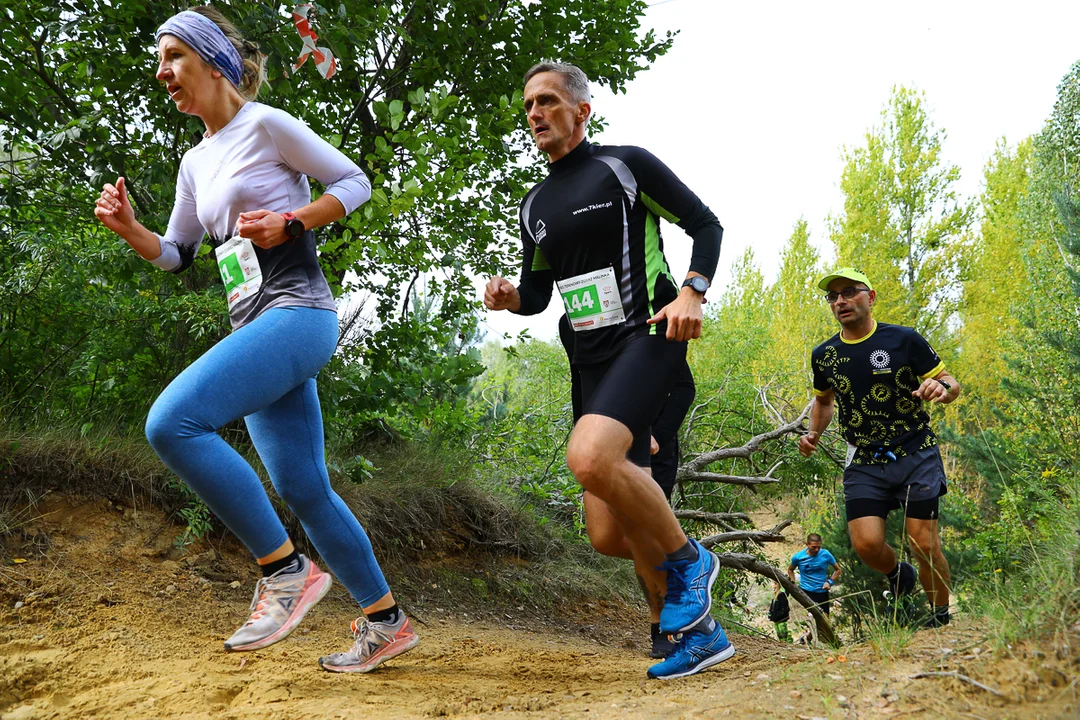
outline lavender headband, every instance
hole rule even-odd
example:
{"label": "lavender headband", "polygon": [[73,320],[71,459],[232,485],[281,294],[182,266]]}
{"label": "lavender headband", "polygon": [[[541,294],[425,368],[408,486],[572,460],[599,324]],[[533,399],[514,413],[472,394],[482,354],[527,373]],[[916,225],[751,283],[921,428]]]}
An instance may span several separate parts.
{"label": "lavender headband", "polygon": [[187,44],[209,65],[223,74],[234,86],[239,87],[243,74],[243,62],[241,56],[232,43],[212,20],[198,13],[190,11],[183,11],[170,18],[156,30],[155,41],[165,34],[173,35]]}

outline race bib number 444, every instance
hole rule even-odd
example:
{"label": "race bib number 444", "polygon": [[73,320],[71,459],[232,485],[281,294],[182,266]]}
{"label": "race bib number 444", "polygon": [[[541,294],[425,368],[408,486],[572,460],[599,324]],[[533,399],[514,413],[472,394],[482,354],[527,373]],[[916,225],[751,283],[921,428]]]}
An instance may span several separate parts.
{"label": "race bib number 444", "polygon": [[215,249],[220,272],[225,288],[230,309],[239,301],[256,293],[261,286],[262,281],[260,265],[251,242],[246,238],[235,236]]}
{"label": "race bib number 444", "polygon": [[557,283],[570,322],[576,332],[625,323],[625,317],[613,268],[609,267],[604,269],[566,279]]}

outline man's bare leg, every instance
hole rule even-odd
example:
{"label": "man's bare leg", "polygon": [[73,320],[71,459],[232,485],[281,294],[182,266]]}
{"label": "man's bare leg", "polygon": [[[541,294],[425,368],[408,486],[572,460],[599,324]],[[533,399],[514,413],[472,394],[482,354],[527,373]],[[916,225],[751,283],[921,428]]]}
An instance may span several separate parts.
{"label": "man's bare leg", "polygon": [[633,560],[630,547],[626,539],[624,531],[610,507],[602,500],[591,492],[586,491],[583,495],[583,503],[585,515],[585,524],[590,543],[596,552],[607,556]]}
{"label": "man's bare leg", "polygon": [[949,603],[950,574],[948,565],[941,548],[938,520],[923,520],[907,517],[905,527],[911,548],[916,558],[919,569],[919,577],[931,606],[935,608],[947,607]]}
{"label": "man's bare leg", "polygon": [[876,571],[886,574],[894,570],[897,564],[896,552],[885,542],[885,519],[874,516],[866,516],[849,521],[848,526],[850,539],[853,547],[860,558],[867,566]]}
{"label": "man's bare leg", "polygon": [[[584,496],[586,527],[592,546],[599,554],[633,560],[638,581],[650,610],[651,622],[658,623],[664,594],[666,590],[666,571],[659,571],[655,569],[664,559],[662,551],[649,538],[634,530],[631,523],[625,516],[621,518],[603,501],[587,491]],[[636,542],[632,543],[629,538],[632,534],[636,536]],[[638,547],[636,553],[631,545]]]}
{"label": "man's bare leg", "polygon": [[621,423],[605,416],[586,414],[578,421],[571,436],[567,452],[567,463],[575,477],[585,490],[591,493],[628,519],[634,527],[653,539],[664,553],[672,553],[686,545],[687,538],[661,490],[645,470],[625,458],[634,438],[629,429]]}

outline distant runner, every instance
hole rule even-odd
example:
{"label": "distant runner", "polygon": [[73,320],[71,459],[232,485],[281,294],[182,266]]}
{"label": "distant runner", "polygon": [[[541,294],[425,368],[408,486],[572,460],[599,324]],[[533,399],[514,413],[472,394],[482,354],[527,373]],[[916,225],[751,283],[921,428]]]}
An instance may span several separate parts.
{"label": "distant runner", "polygon": [[849,532],[854,549],[868,567],[887,575],[892,597],[911,595],[915,585],[915,569],[907,562],[898,562],[893,550],[885,541],[885,522],[890,511],[903,508],[907,538],[919,565],[919,578],[934,611],[925,625],[936,628],[949,623],[949,567],[942,552],[939,531],[939,498],[947,492],[944,465],[924,402],[948,404],[960,396],[959,382],[945,371],[944,363],[923,337],[912,328],[876,322],[871,313],[877,295],[865,274],[853,268],[842,268],[822,279],[819,284],[842,330],[812,351],[814,397],[808,433],[799,439],[799,452],[807,457],[813,454],[837,407],[842,431],[849,445],[843,483]]}
{"label": "distant runner", "polygon": [[[662,493],[649,474],[650,428],[675,384],[685,360],[687,341],[700,336],[703,298],[717,264],[723,230],[713,214],[667,167],[642,148],[593,145],[584,139],[591,106],[588,80],[579,67],[543,62],[525,74],[524,108],[538,148],[549,157],[549,176],[528,193],[519,209],[524,258],[519,286],[497,276],[485,288],[485,306],[530,316],[546,308],[555,283],[576,336],[571,361],[580,370],[583,413],[570,437],[567,464],[584,489],[605,503],[630,545],[637,572],[650,592],[663,597],[659,631],[678,636],[679,647],[667,660],[648,669],[650,678],[675,678],[689,675],[730,658],[735,652],[722,629],[711,617],[711,589],[720,568],[714,555],[686,536]],[[661,216],[680,225],[695,241],[689,272],[680,291],[664,256],[659,220]]]}
{"label": "distant runner", "polygon": [[768,614],[769,621],[774,623],[778,640],[787,643],[792,643],[792,638],[788,625],[790,617],[790,604],[786,593],[780,584],[773,580],[773,599],[769,605]]}
{"label": "distant runner", "polygon": [[[829,591],[840,575],[840,566],[830,551],[823,549],[821,535],[813,532],[806,537],[806,547],[793,555],[786,572],[793,584],[796,580],[794,573],[797,569],[799,573],[799,586],[820,608],[824,613],[829,614],[831,606]],[[835,568],[830,576],[830,568]]]}
{"label": "distant runner", "polygon": [[[170,222],[164,236],[153,233],[135,219],[124,178],[104,186],[93,212],[106,227],[123,237],[139,255],[166,271],[180,273],[193,264],[206,233],[221,272],[233,331],[172,381],[152,405],[145,428],[149,442],[165,463],[253,553],[263,574],[256,586],[248,620],[224,643],[226,651],[247,651],[265,647],[286,638],[330,588],[331,578],[295,549],[254,470],[217,432],[241,417],[278,493],[299,519],[312,543],[365,613],[352,624],[356,639],[350,651],[320,658],[320,666],[331,671],[365,672],[414,646],[419,640],[389,589],[363,528],[329,483],[324,457],[324,433],[315,377],[336,350],[339,329],[335,302],[318,262],[314,229],[337,221],[370,198],[370,183],[357,165],[290,114],[253,101],[265,77],[264,57],[217,9],[199,6],[172,16],[157,31],[159,65],[156,75],[180,112],[199,117],[207,127],[202,140],[182,157]],[[325,193],[312,203],[308,175],[325,185]]]}

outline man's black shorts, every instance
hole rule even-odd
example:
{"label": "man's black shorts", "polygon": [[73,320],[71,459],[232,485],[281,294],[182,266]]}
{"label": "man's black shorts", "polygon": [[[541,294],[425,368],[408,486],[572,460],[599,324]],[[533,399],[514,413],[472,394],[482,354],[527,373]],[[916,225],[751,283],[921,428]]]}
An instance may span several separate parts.
{"label": "man's black shorts", "polygon": [[650,447],[651,427],[678,379],[680,367],[685,364],[687,342],[670,342],[663,335],[642,335],[632,337],[617,355],[605,362],[579,366],[583,414],[598,414],[617,420],[628,428],[634,437],[627,459],[642,467],[650,467]]}
{"label": "man's black shorts", "polygon": [[678,371],[678,378],[658,415],[652,423],[651,433],[658,443],[659,451],[650,458],[653,479],[661,488],[670,502],[676,479],[680,456],[678,438],[678,432],[693,402],[696,392],[693,376],[688,365],[684,362]]}
{"label": "man's black shorts", "polygon": [[829,614],[831,607],[831,603],[828,590],[818,591],[803,590],[815,604],[817,604],[824,613]]}
{"label": "man's black shorts", "polygon": [[939,498],[947,492],[945,473],[939,449],[936,445],[881,465],[849,465],[844,472],[844,487],[847,521],[869,516],[885,518],[891,510],[904,508],[906,517],[923,520],[933,520],[938,518]]}

